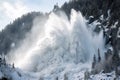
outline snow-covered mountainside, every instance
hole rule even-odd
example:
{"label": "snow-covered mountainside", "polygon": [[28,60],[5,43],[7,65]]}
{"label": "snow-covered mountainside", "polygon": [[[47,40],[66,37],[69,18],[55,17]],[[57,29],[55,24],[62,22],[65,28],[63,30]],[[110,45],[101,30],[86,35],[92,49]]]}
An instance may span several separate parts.
{"label": "snow-covered mountainside", "polygon": [[[71,0],[67,3],[66,3],[60,8],[56,4],[53,10],[49,13],[44,14],[39,12],[33,12],[23,16],[12,23],[6,26],[6,28],[0,32],[0,53],[7,56],[3,58],[0,58],[0,78],[3,80],[60,80],[110,80],[119,79],[120,71],[120,59],[119,55],[120,45],[120,27],[119,29],[120,23],[119,16],[120,16],[119,12],[120,0],[108,0],[104,1],[100,0]],[[12,66],[8,64],[13,64]]]}

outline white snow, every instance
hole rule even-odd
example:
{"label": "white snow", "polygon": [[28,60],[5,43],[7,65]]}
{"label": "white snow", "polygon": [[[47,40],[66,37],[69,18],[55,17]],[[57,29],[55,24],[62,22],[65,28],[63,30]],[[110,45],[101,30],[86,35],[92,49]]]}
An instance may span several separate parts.
{"label": "white snow", "polygon": [[[0,79],[3,77],[5,77],[9,79],[16,80],[58,80],[56,79],[61,80],[85,80],[85,71],[89,71],[85,69],[79,70],[79,68],[76,68],[76,70],[71,67],[70,66],[71,70],[70,71],[66,69],[64,72],[62,67],[61,70],[59,67],[58,71],[59,70],[58,72],[56,69],[51,72],[50,74],[46,72],[46,73],[41,75],[41,73],[39,72],[30,72],[20,71],[22,70],[15,68],[11,68],[13,67],[9,65],[3,66],[5,65],[1,65],[4,67],[0,67],[1,70],[2,68],[2,72],[0,69]],[[89,78],[86,80],[114,80],[116,76],[115,77],[115,73],[114,71],[110,73],[102,73],[102,72],[98,74],[93,75],[89,75]],[[120,79],[118,76],[117,80],[118,80]]]}
{"label": "white snow", "polygon": [[[15,62],[15,67],[19,67],[14,69],[8,68],[8,70],[4,72],[14,80],[54,80],[58,78],[58,80],[66,80],[63,78],[68,78],[68,80],[84,80],[84,77],[85,71],[90,71],[92,59],[94,54],[98,54],[97,53],[99,47],[101,54],[102,58],[104,55],[104,41],[103,34],[102,30],[99,34],[94,34],[93,29],[89,29],[87,25],[86,26],[86,21],[83,17],[81,13],[74,10],[73,9],[71,13],[71,17],[70,22],[67,17],[64,13],[59,14],[61,15],[59,16],[54,13],[51,13],[48,20],[46,21],[42,20],[42,22],[38,20],[36,21],[34,26],[31,32],[23,42],[19,47],[15,49],[10,51],[9,55],[7,56],[9,61],[7,62],[11,63]],[[92,75],[90,76],[91,80],[99,80],[98,78],[104,79],[108,79],[112,80],[114,77],[113,73],[111,78],[106,76],[108,75],[107,74],[99,73],[101,74]],[[96,21],[89,25],[95,27],[95,26],[100,24],[100,22]]]}
{"label": "white snow", "polygon": [[14,48],[15,47],[15,43],[14,42],[11,44],[11,48]]}
{"label": "white snow", "polygon": [[120,38],[120,27],[117,33],[117,37]]}
{"label": "white snow", "polygon": [[119,21],[115,22],[115,24],[110,27],[112,28],[116,28],[116,25],[119,23],[117,22]]}
{"label": "white snow", "polygon": [[96,75],[92,75],[90,76],[91,80],[114,80],[115,76],[115,72],[110,72],[112,73],[105,73],[107,74],[103,73],[97,74]]}

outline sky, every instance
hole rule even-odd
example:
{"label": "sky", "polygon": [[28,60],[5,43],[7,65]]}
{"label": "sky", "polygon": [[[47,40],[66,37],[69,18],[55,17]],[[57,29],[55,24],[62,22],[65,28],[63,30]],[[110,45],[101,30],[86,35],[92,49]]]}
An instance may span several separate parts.
{"label": "sky", "polygon": [[35,11],[48,12],[52,10],[54,5],[58,3],[59,7],[60,6],[63,4],[65,3],[63,2],[67,2],[70,0],[0,0],[0,30],[1,30],[8,24],[19,17],[23,16],[22,15],[32,11]]}

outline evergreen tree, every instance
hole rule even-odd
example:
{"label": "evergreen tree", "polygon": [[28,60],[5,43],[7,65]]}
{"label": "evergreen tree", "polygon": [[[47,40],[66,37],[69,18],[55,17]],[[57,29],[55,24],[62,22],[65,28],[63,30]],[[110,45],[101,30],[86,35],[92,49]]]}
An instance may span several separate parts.
{"label": "evergreen tree", "polygon": [[6,65],[6,61],[5,56],[4,54],[3,63],[5,65]]}
{"label": "evergreen tree", "polygon": [[105,51],[105,60],[106,60],[111,56],[113,52],[112,53],[111,49],[108,49],[106,53]]}
{"label": "evergreen tree", "polygon": [[101,60],[100,51],[98,47],[98,62],[102,61]]}
{"label": "evergreen tree", "polygon": [[120,64],[120,59],[118,54],[116,53],[114,53],[112,58],[114,66],[115,67],[119,66]]}
{"label": "evergreen tree", "polygon": [[12,64],[12,68],[15,68],[14,63]]}
{"label": "evergreen tree", "polygon": [[94,55],[92,65],[92,69],[94,69],[96,64],[96,57],[94,53]]}
{"label": "evergreen tree", "polygon": [[66,74],[64,74],[64,80],[68,80],[68,78]]}
{"label": "evergreen tree", "polygon": [[54,4],[54,7],[53,11],[55,11],[59,9],[58,2],[55,6]]}
{"label": "evergreen tree", "polygon": [[57,76],[55,80],[58,80],[58,78]]}
{"label": "evergreen tree", "polygon": [[84,80],[88,80],[90,78],[90,74],[87,70],[84,74]]}

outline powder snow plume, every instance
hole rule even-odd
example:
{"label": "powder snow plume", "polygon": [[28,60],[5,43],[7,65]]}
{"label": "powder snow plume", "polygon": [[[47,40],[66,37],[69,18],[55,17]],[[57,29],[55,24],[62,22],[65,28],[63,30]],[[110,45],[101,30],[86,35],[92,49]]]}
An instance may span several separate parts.
{"label": "powder snow plume", "polygon": [[[18,67],[24,70],[29,71],[39,72],[42,74],[46,73],[50,73],[55,70],[55,71],[59,70],[64,71],[62,72],[68,71],[73,68],[77,70],[78,69],[88,68],[92,67],[90,65],[92,61],[93,55],[96,54],[97,56],[97,52],[98,48],[100,49],[101,53],[102,56],[104,52],[104,41],[103,34],[102,30],[99,34],[95,34],[90,27],[88,28],[87,22],[80,12],[76,12],[76,11],[72,9],[71,12],[70,21],[64,12],[60,11],[60,14],[58,15],[52,12],[49,16],[48,18],[43,18],[39,17],[34,20],[34,25],[31,31],[21,43],[21,45],[15,49],[10,51],[9,56],[8,54],[9,63],[10,63],[14,62],[16,67]],[[83,65],[80,67],[81,63]],[[12,57],[11,55],[12,53]]]}

